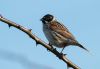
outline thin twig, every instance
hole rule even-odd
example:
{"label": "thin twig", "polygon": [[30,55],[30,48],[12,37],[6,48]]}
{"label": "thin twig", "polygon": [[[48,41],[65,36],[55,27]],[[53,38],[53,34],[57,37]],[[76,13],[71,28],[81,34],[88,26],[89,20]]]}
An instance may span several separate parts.
{"label": "thin twig", "polygon": [[64,61],[66,64],[67,67],[68,65],[68,68],[71,67],[74,69],[80,69],[78,66],[73,63],[64,55],[60,53],[55,49],[52,49],[52,47],[42,40],[35,35],[33,34],[32,34],[31,30],[33,29],[28,29],[16,23],[9,20],[5,18],[1,15],[0,16],[0,21],[9,25],[10,28],[12,26],[20,30],[25,33],[31,38],[36,41],[36,44],[40,44],[46,48],[54,54],[60,59]]}

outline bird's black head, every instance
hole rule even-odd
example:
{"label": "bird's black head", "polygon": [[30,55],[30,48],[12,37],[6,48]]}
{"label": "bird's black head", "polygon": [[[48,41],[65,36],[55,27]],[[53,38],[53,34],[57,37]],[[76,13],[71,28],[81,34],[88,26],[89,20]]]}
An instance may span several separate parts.
{"label": "bird's black head", "polygon": [[46,22],[44,21],[51,22],[52,21],[54,17],[53,16],[53,15],[48,14],[44,16],[43,17],[41,20],[41,21]]}

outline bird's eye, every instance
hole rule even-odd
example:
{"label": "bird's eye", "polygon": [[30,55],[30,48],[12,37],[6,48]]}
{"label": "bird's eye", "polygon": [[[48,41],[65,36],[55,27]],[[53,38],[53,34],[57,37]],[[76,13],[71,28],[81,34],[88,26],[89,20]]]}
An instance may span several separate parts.
{"label": "bird's eye", "polygon": [[52,19],[51,15],[50,18],[51,19]]}
{"label": "bird's eye", "polygon": [[46,17],[43,17],[44,20]]}

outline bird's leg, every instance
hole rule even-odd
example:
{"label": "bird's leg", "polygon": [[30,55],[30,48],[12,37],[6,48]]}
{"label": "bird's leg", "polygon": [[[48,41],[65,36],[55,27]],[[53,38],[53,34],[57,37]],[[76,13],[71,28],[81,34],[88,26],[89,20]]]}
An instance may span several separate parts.
{"label": "bird's leg", "polygon": [[62,53],[65,47],[63,47],[60,53]]}
{"label": "bird's leg", "polygon": [[61,51],[60,54],[65,55],[67,55],[62,53],[65,48],[65,46],[64,46]]}

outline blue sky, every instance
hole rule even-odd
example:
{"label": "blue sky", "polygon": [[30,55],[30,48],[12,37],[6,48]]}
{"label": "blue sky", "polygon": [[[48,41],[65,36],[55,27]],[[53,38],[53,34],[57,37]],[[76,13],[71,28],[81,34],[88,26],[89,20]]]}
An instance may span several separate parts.
{"label": "blue sky", "polygon": [[[27,28],[31,28],[33,33],[43,40],[47,42],[48,42],[44,35],[42,31],[42,23],[40,22],[40,18],[46,14],[49,14],[47,13],[54,15],[57,19],[59,21],[63,23],[74,35],[81,44],[85,47],[90,50],[90,53],[87,52],[77,47],[67,47],[63,52],[67,54],[68,58],[73,62],[79,66],[83,69],[98,69],[100,65],[100,45],[99,47],[100,39],[99,40],[100,32],[100,1],[98,0],[0,0],[0,14],[1,14],[5,17]],[[0,23],[0,69],[66,69],[66,64],[60,60],[54,55],[46,50],[45,48],[40,45],[39,45],[36,47],[35,41],[34,41],[31,39],[24,33],[12,27],[9,29],[7,25],[1,22]],[[62,50],[57,48],[57,50],[61,51]]]}

